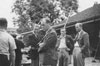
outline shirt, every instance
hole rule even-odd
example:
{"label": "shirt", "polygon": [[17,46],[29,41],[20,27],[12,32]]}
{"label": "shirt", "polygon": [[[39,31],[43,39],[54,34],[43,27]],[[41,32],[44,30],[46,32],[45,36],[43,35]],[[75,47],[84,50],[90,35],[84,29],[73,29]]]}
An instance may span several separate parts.
{"label": "shirt", "polygon": [[66,48],[66,46],[65,37],[63,37],[60,39],[60,43],[59,48]]}
{"label": "shirt", "polygon": [[0,30],[0,54],[9,55],[9,50],[13,50],[16,49],[15,41],[13,37],[4,30]]}
{"label": "shirt", "polygon": [[77,40],[74,46],[76,47],[79,47],[78,41]]}
{"label": "shirt", "polygon": [[[82,29],[78,34],[78,38],[76,39],[80,39],[80,35],[82,31]],[[77,45],[79,48],[79,44],[77,40],[74,46],[76,47]]]}
{"label": "shirt", "polygon": [[80,39],[80,37],[82,30],[78,33],[78,39]]}

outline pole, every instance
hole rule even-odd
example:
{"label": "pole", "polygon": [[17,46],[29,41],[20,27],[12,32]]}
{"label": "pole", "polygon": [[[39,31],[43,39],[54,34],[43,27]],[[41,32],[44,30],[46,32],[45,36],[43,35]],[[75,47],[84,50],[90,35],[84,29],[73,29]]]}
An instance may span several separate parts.
{"label": "pole", "polygon": [[[94,22],[93,20],[89,20],[91,21],[84,22],[81,24],[86,24]],[[68,28],[73,27],[75,24],[68,26],[65,27]],[[54,28],[58,26],[61,26],[59,25],[55,26],[52,27]],[[100,19],[96,19],[96,21],[100,20]],[[61,24],[62,26],[66,24]],[[55,30],[57,30],[61,29],[59,28],[57,29]],[[79,22],[74,22],[77,23]]]}
{"label": "pole", "polygon": [[64,29],[66,29],[66,25],[68,22],[70,16],[71,10],[72,12],[72,7],[70,7],[70,10],[68,14],[67,21],[65,18],[65,22],[66,21],[64,25]]}
{"label": "pole", "polygon": [[[65,24],[61,24],[65,26],[65,28],[69,28],[74,26],[74,24],[69,26],[66,26],[67,22],[66,24],[64,23]],[[32,31],[21,33],[21,35],[23,35],[33,32],[33,29]],[[81,23],[84,24],[91,23],[95,21],[90,20],[92,21],[85,22]],[[60,25],[58,25],[56,26],[51,26],[54,28],[58,26]],[[55,30],[59,30],[60,28],[59,29],[55,29]],[[97,20],[98,20],[98,19],[97,18]],[[68,21],[68,20],[67,19],[67,21]]]}

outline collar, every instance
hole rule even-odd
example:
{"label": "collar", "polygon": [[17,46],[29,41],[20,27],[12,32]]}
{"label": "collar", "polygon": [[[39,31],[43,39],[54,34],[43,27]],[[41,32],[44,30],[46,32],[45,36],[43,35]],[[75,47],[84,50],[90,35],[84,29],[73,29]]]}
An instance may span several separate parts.
{"label": "collar", "polygon": [[7,30],[3,29],[0,29],[0,32],[5,32]]}
{"label": "collar", "polygon": [[79,36],[83,31],[82,29],[79,33]]}

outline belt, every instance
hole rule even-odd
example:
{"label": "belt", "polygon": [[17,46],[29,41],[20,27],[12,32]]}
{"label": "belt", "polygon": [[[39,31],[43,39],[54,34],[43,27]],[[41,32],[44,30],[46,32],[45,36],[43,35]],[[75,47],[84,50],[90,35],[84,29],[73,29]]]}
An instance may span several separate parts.
{"label": "belt", "polygon": [[0,54],[0,57],[7,57],[8,59],[8,56],[3,54]]}

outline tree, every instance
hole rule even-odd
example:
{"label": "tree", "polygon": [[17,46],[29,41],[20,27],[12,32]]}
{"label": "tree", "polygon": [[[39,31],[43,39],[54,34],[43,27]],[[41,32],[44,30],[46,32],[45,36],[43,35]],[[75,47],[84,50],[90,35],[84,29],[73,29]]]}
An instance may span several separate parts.
{"label": "tree", "polygon": [[60,22],[62,22],[62,20],[63,20],[67,18],[70,12],[77,12],[78,4],[77,0],[16,0],[13,7],[12,12],[13,12],[18,16],[17,18],[13,18],[14,20],[14,24],[19,26],[18,32],[20,33],[32,30],[33,28],[33,23],[35,23],[39,24],[39,23],[41,19],[46,17],[47,16],[48,16],[53,24],[54,24],[58,21],[56,20],[59,19],[61,20]]}

